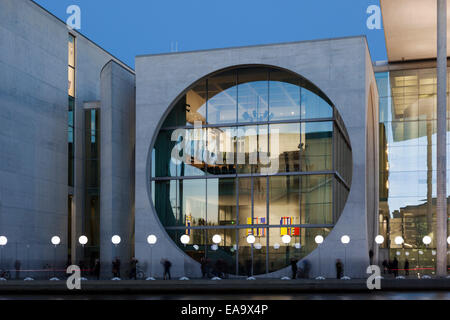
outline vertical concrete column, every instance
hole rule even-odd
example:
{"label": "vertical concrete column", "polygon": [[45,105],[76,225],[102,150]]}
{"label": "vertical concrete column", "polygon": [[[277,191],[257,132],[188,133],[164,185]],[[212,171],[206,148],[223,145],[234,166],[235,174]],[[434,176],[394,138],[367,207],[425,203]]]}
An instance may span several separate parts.
{"label": "vertical concrete column", "polygon": [[[112,278],[112,260],[116,257],[121,260],[121,278],[128,278],[129,263],[134,251],[134,173],[133,169],[135,140],[135,80],[134,75],[112,60],[104,66],[101,72],[101,121],[100,186],[100,254],[101,274],[103,278]],[[115,247],[110,240],[114,234],[120,236],[121,242]]]}
{"label": "vertical concrete column", "polygon": [[446,186],[446,160],[447,156],[446,147],[446,123],[447,119],[446,110],[447,66],[447,0],[437,0],[437,220],[436,235],[435,239],[437,247],[437,276],[445,276],[447,273],[447,245],[446,241],[447,235],[447,209]]}

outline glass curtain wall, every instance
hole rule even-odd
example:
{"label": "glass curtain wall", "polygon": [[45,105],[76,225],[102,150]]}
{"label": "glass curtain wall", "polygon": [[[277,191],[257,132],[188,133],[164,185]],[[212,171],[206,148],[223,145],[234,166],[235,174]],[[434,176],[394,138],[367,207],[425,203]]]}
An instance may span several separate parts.
{"label": "glass curtain wall", "polygon": [[85,200],[84,223],[84,234],[88,237],[89,241],[87,245],[83,247],[84,253],[84,261],[81,263],[92,270],[96,259],[100,257],[100,109],[87,109],[85,112]]}
{"label": "glass curtain wall", "polygon": [[[315,249],[314,237],[318,234],[327,235],[339,218],[348,195],[351,178],[351,148],[342,122],[335,108],[322,92],[304,78],[286,71],[262,67],[234,68],[198,81],[176,104],[163,123],[152,150],[151,179],[152,199],[160,220],[175,243],[197,261],[205,260],[214,275],[256,275],[275,271],[289,265],[292,258],[300,259]],[[180,237],[186,233],[190,238],[186,246],[180,244]],[[287,245],[281,241],[284,235],[289,235],[291,240]],[[218,235],[219,243],[213,243],[213,235]],[[254,243],[248,243],[249,236],[254,237]]]}
{"label": "glass curtain wall", "polygon": [[[409,261],[410,267],[418,268],[418,273],[433,273],[435,267],[436,197],[436,138],[437,124],[436,119],[437,89],[436,68],[430,68],[426,69],[414,69],[377,73],[376,76],[380,98],[379,121],[380,161],[379,165],[380,177],[380,212],[379,221],[380,233],[388,240],[382,247],[389,251],[389,260],[397,258],[402,266],[405,260]],[[423,236],[428,236],[432,237],[432,242],[428,247],[423,244]],[[394,239],[400,235],[405,241],[402,245],[395,244]],[[450,135],[447,129],[447,143],[450,143]],[[449,181],[449,172],[446,179]],[[450,193],[449,186],[446,191]]]}
{"label": "glass curtain wall", "polygon": [[74,122],[75,106],[75,38],[72,34],[68,34],[68,89],[67,130],[67,136],[68,152],[67,156],[68,160],[67,164],[68,164],[67,176],[69,189],[68,198],[68,226],[67,224],[68,232],[68,261],[71,261],[72,257],[72,237],[73,197],[74,177],[74,147],[75,145],[74,140],[75,134],[74,130],[75,124]]}

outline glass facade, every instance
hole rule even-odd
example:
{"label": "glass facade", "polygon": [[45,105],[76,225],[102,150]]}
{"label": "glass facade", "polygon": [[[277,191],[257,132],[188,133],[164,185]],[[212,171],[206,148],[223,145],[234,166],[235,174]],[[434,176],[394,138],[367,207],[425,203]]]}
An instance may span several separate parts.
{"label": "glass facade", "polygon": [[[68,186],[73,188],[74,184],[75,152],[74,148],[75,144],[75,93],[75,37],[69,33],[68,38],[68,89],[67,130],[68,158],[68,171],[67,169]],[[72,260],[72,227],[73,229],[72,220],[74,215],[72,210],[73,204],[73,191],[69,189],[68,200],[68,239],[70,239],[68,243],[68,260]]]}
{"label": "glass facade", "polygon": [[[389,257],[391,261],[396,255],[401,265],[407,257],[412,267],[419,267],[420,273],[431,273],[435,266],[436,198],[436,142],[437,120],[436,106],[437,102],[436,71],[435,67],[425,69],[412,69],[377,73],[376,76],[380,98],[379,121],[379,146],[380,196],[379,204],[380,208],[379,222],[380,232],[388,241],[381,246],[389,251]],[[427,235],[434,239],[428,247],[424,245],[422,239]],[[400,245],[395,244],[394,240],[398,235],[404,238],[404,244]],[[447,129],[447,143],[450,143],[450,133]],[[447,182],[450,176],[447,172]],[[446,191],[450,193],[449,185]]]}
{"label": "glass facade", "polygon": [[[315,249],[314,237],[318,234],[326,236],[339,218],[348,195],[351,178],[351,150],[343,123],[336,110],[327,97],[306,79],[286,71],[262,67],[244,67],[220,72],[199,81],[178,100],[165,120],[153,146],[151,164],[151,187],[153,204],[163,225],[176,244],[189,255],[198,261],[205,258],[215,272],[236,275],[264,274],[288,266],[292,258],[300,259]],[[280,238],[284,235],[291,235],[291,242],[285,245]],[[186,245],[180,243],[180,237],[185,234],[190,236]],[[222,241],[215,245],[211,238],[217,234]],[[248,235],[253,235],[256,240],[252,245],[247,242]]]}
{"label": "glass facade", "polygon": [[74,122],[75,100],[75,37],[69,33],[68,40],[68,185],[72,187],[74,186]]}
{"label": "glass facade", "polygon": [[100,109],[85,109],[85,169],[85,206],[83,224],[84,235],[88,237],[89,241],[87,245],[83,247],[84,253],[84,264],[86,267],[88,262],[92,268],[95,259],[100,257]]}

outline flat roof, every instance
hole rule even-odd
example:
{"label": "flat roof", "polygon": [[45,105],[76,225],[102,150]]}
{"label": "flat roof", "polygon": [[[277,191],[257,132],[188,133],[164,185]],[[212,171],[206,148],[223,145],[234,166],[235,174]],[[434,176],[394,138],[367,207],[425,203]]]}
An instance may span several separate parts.
{"label": "flat roof", "polygon": [[199,53],[204,52],[226,50],[230,50],[250,48],[267,47],[273,46],[288,45],[305,43],[312,42],[321,42],[338,40],[355,39],[359,38],[364,40],[368,48],[367,38],[366,35],[362,34],[363,35],[343,36],[344,37],[328,38],[314,39],[304,40],[285,42],[273,43],[257,44],[238,46],[225,47],[193,50],[186,51],[168,52],[161,53],[147,54],[136,55],[135,59],[136,58],[152,57],[156,56],[173,55],[195,53]]}
{"label": "flat roof", "polygon": [[[389,62],[393,62],[409,60],[435,59],[437,55],[437,0],[380,0],[386,43],[387,53]],[[450,37],[450,0],[447,5],[447,40],[449,43]],[[450,46],[448,46],[447,56],[450,56]]]}

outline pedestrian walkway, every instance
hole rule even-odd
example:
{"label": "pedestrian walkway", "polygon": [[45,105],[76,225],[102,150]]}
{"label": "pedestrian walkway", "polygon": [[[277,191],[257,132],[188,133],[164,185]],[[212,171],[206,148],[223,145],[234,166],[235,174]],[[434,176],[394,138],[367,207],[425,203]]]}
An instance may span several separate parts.
{"label": "pedestrian walkway", "polygon": [[[191,293],[206,292],[234,292],[238,293],[247,292],[262,293],[267,291],[280,293],[285,292],[368,292],[366,279],[338,280],[337,279],[319,280],[302,279],[298,280],[262,279],[252,280],[197,280],[160,280],[150,281],[132,280],[112,281],[102,280],[98,281],[90,280],[81,282],[82,289],[78,291],[68,291],[65,280],[57,281],[17,281],[5,281],[0,284],[0,293],[15,293],[22,292],[47,293],[51,292],[68,293],[101,293],[112,292],[116,293],[125,292],[146,292],[150,293],[179,292]],[[391,291],[402,290],[450,290],[450,279],[382,279],[381,284],[381,290]]]}

